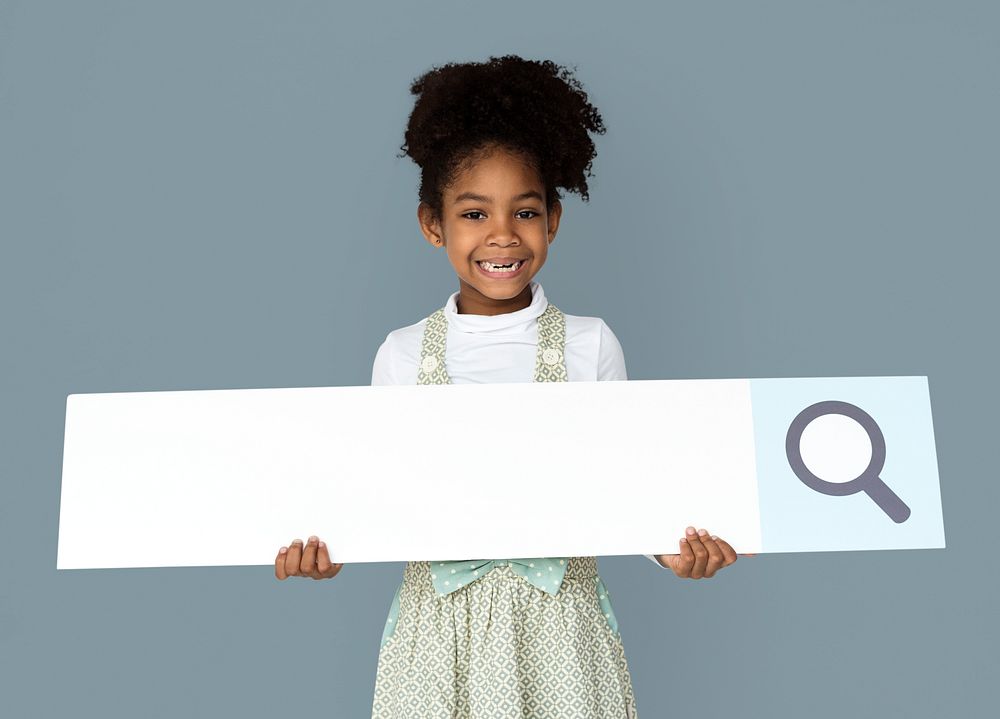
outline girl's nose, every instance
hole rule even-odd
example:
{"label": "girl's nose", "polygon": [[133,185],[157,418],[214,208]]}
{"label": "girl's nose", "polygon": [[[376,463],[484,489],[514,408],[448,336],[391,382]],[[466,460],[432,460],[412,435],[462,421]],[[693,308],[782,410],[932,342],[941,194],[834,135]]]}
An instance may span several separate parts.
{"label": "girl's nose", "polygon": [[488,244],[496,245],[501,247],[505,247],[519,242],[514,227],[513,217],[498,217],[493,223],[489,237]]}

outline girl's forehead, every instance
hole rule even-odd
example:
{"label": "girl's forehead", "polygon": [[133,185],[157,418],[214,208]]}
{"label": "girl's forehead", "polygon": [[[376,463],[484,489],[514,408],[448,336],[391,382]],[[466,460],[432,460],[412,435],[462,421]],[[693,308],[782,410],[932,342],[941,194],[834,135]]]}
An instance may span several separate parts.
{"label": "girl's forehead", "polygon": [[501,198],[512,197],[531,190],[538,191],[542,186],[538,173],[531,165],[521,158],[508,154],[504,156],[496,154],[486,157],[480,158],[460,168],[455,174],[446,194],[454,198],[467,193],[482,195],[500,194]]}

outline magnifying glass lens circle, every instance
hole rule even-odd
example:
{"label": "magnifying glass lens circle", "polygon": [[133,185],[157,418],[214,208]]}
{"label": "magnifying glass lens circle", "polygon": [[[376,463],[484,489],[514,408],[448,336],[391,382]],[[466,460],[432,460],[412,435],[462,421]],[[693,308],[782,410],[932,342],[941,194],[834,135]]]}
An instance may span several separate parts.
{"label": "magnifying glass lens circle", "polygon": [[803,463],[816,478],[833,483],[849,482],[858,478],[868,467],[872,458],[872,443],[864,427],[852,418],[839,414],[826,414],[811,420],[803,430],[800,442],[800,451]]}

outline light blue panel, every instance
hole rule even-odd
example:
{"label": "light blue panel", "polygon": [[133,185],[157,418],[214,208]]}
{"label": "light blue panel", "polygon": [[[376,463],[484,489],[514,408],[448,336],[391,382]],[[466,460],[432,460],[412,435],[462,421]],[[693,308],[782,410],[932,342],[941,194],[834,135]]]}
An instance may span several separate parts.
{"label": "light blue panel", "polygon": [[[944,547],[944,534],[936,456],[927,377],[870,377],[751,379],[751,388],[762,532],[762,552],[783,552]],[[878,424],[885,441],[885,464],[878,476],[910,508],[910,516],[900,523],[894,521],[863,491],[843,496],[830,496],[810,488],[794,474],[786,455],[786,437],[790,424],[801,411],[815,403],[830,400],[848,402],[864,410]]]}

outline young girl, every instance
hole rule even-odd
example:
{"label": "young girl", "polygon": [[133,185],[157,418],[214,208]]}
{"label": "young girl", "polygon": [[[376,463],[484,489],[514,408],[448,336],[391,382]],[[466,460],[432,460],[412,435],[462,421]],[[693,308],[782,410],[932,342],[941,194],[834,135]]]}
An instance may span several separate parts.
{"label": "young girl", "polygon": [[[588,132],[605,132],[601,117],[569,71],[554,64],[506,56],[482,63],[450,64],[432,70],[413,82],[411,92],[418,97],[408,122],[403,149],[422,170],[418,216],[421,232],[432,246],[442,248],[458,277],[459,287],[442,308],[418,322],[389,333],[375,356],[372,384],[625,380],[626,369],[619,341],[601,318],[564,314],[548,301],[535,277],[546,261],[562,215],[558,186],[589,199],[587,181],[595,149]],[[560,717],[579,719],[636,719],[636,704],[624,650],[607,589],[598,574],[596,557],[544,558],[407,562],[384,626],[372,707],[372,719]],[[684,578],[710,577],[737,557],[724,540],[689,527],[677,554],[646,556]],[[334,577],[344,565],[331,563],[325,543],[312,536],[304,548],[298,538],[275,558],[275,576]],[[469,421],[481,424],[484,458],[515,463],[521,428],[491,426],[488,408],[468,407]],[[428,453],[448,452],[448,439],[428,429]],[[579,270],[600,278],[600,257]],[[523,421],[543,428],[545,420],[528,412]]]}

